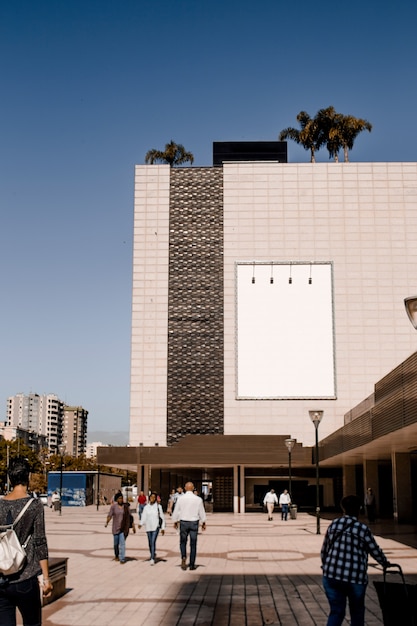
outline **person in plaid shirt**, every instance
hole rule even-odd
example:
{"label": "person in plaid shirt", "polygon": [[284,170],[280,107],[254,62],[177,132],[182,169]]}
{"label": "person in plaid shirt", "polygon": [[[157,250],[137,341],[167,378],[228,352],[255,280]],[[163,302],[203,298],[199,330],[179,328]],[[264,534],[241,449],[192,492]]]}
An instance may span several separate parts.
{"label": "person in plaid shirt", "polygon": [[344,515],[331,523],[327,530],[321,551],[321,556],[323,575],[323,585],[330,607],[330,612],[326,626],[340,626],[343,622],[346,611],[346,602],[348,599],[351,619],[351,626],[364,626],[365,606],[365,596],[368,580],[367,571],[369,554],[384,567],[390,566],[388,560],[376,541],[368,526],[362,523],[358,519],[361,503],[360,499],[353,494],[342,498],[341,507]]}

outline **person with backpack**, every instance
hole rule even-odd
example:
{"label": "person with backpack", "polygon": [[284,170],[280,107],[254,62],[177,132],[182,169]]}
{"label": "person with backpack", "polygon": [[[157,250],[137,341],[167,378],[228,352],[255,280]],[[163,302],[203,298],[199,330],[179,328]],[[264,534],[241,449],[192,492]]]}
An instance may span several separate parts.
{"label": "person with backpack", "polygon": [[44,519],[44,508],[40,499],[31,498],[28,491],[30,467],[26,459],[22,457],[16,457],[10,461],[8,476],[12,489],[10,493],[0,500],[0,532],[6,527],[12,525],[26,506],[25,511],[13,527],[21,545],[25,547],[26,558],[21,569],[15,573],[11,574],[2,573],[0,560],[0,626],[16,626],[16,607],[21,613],[24,626],[41,626],[41,614],[42,610],[38,576],[42,575],[41,589],[43,596],[47,597],[51,595],[53,587],[49,578],[48,559],[48,550]]}

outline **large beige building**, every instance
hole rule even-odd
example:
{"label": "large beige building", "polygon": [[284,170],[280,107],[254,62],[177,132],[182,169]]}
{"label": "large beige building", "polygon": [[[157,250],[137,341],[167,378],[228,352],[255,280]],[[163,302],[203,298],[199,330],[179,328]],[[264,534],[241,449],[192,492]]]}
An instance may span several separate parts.
{"label": "large beige building", "polygon": [[[403,299],[417,290],[417,163],[337,163],[295,164],[241,159],[237,153],[236,160],[212,167],[172,168],[166,165],[136,166],[135,183],[131,383],[130,449],[126,454],[147,481],[149,464],[155,480],[167,487],[186,474],[183,468],[198,467],[203,481],[219,475],[228,478],[234,507],[256,502],[255,489],[267,486],[281,474],[285,477],[286,452],[283,445],[276,457],[266,454],[247,458],[248,450],[268,440],[282,443],[289,435],[298,441],[293,455],[300,468],[312,454],[305,449],[314,444],[315,432],[308,414],[309,410],[324,410],[319,438],[324,439],[351,420],[351,410],[373,394],[375,384],[417,349],[417,336],[405,316]],[[339,494],[328,476],[327,503]],[[223,446],[231,448],[230,463],[217,452]],[[199,464],[191,450],[203,449]],[[163,473],[155,478],[156,466]]]}

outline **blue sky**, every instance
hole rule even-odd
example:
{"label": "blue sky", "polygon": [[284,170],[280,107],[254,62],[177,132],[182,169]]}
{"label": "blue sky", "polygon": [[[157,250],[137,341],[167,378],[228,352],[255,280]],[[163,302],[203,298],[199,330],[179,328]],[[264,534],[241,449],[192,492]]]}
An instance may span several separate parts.
{"label": "blue sky", "polygon": [[[350,156],[352,161],[416,161],[417,140],[416,113],[417,4],[411,0],[387,4],[371,1],[332,2],[219,0],[3,0],[0,5],[0,262],[1,323],[0,344],[0,421],[5,416],[6,398],[20,392],[55,393],[69,404],[83,405],[89,412],[89,431],[128,431],[129,412],[130,326],[134,163],[143,163],[145,153],[173,139],[194,153],[196,165],[211,165],[213,140],[274,140],[285,126],[297,126],[296,114],[303,109],[313,115],[321,108],[333,105],[339,112],[367,119],[373,124],[373,132],[360,135]],[[309,161],[307,152],[289,142],[289,161]],[[329,160],[323,149],[316,160]]]}

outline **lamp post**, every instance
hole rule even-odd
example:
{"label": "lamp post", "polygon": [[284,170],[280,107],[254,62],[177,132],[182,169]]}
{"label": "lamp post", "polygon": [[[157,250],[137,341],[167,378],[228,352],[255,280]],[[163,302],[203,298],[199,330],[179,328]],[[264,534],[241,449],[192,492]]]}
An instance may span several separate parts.
{"label": "lamp post", "polygon": [[99,510],[100,500],[100,467],[98,464],[97,469],[97,481],[96,485],[97,489],[96,508],[97,512]]}
{"label": "lamp post", "polygon": [[60,445],[59,443],[58,449],[60,456],[60,496],[59,511],[59,515],[62,515],[62,507],[63,485],[63,456],[65,452],[65,444],[61,443]]}
{"label": "lamp post", "polygon": [[315,429],[315,451],[316,473],[316,511],[317,527],[316,534],[320,534],[320,495],[319,472],[319,457],[318,434],[318,428],[323,416],[323,411],[309,411],[309,415],[314,425]]}
{"label": "lamp post", "polygon": [[10,491],[10,487],[9,472],[8,474],[9,468],[10,457],[9,454],[10,447],[8,444],[7,446],[7,493],[11,492]]}
{"label": "lamp post", "polygon": [[296,440],[292,438],[289,438],[284,441],[286,447],[288,451],[288,457],[289,479],[289,494],[292,502],[292,487],[291,483],[292,479],[291,472],[291,456],[292,450],[296,442]]}

